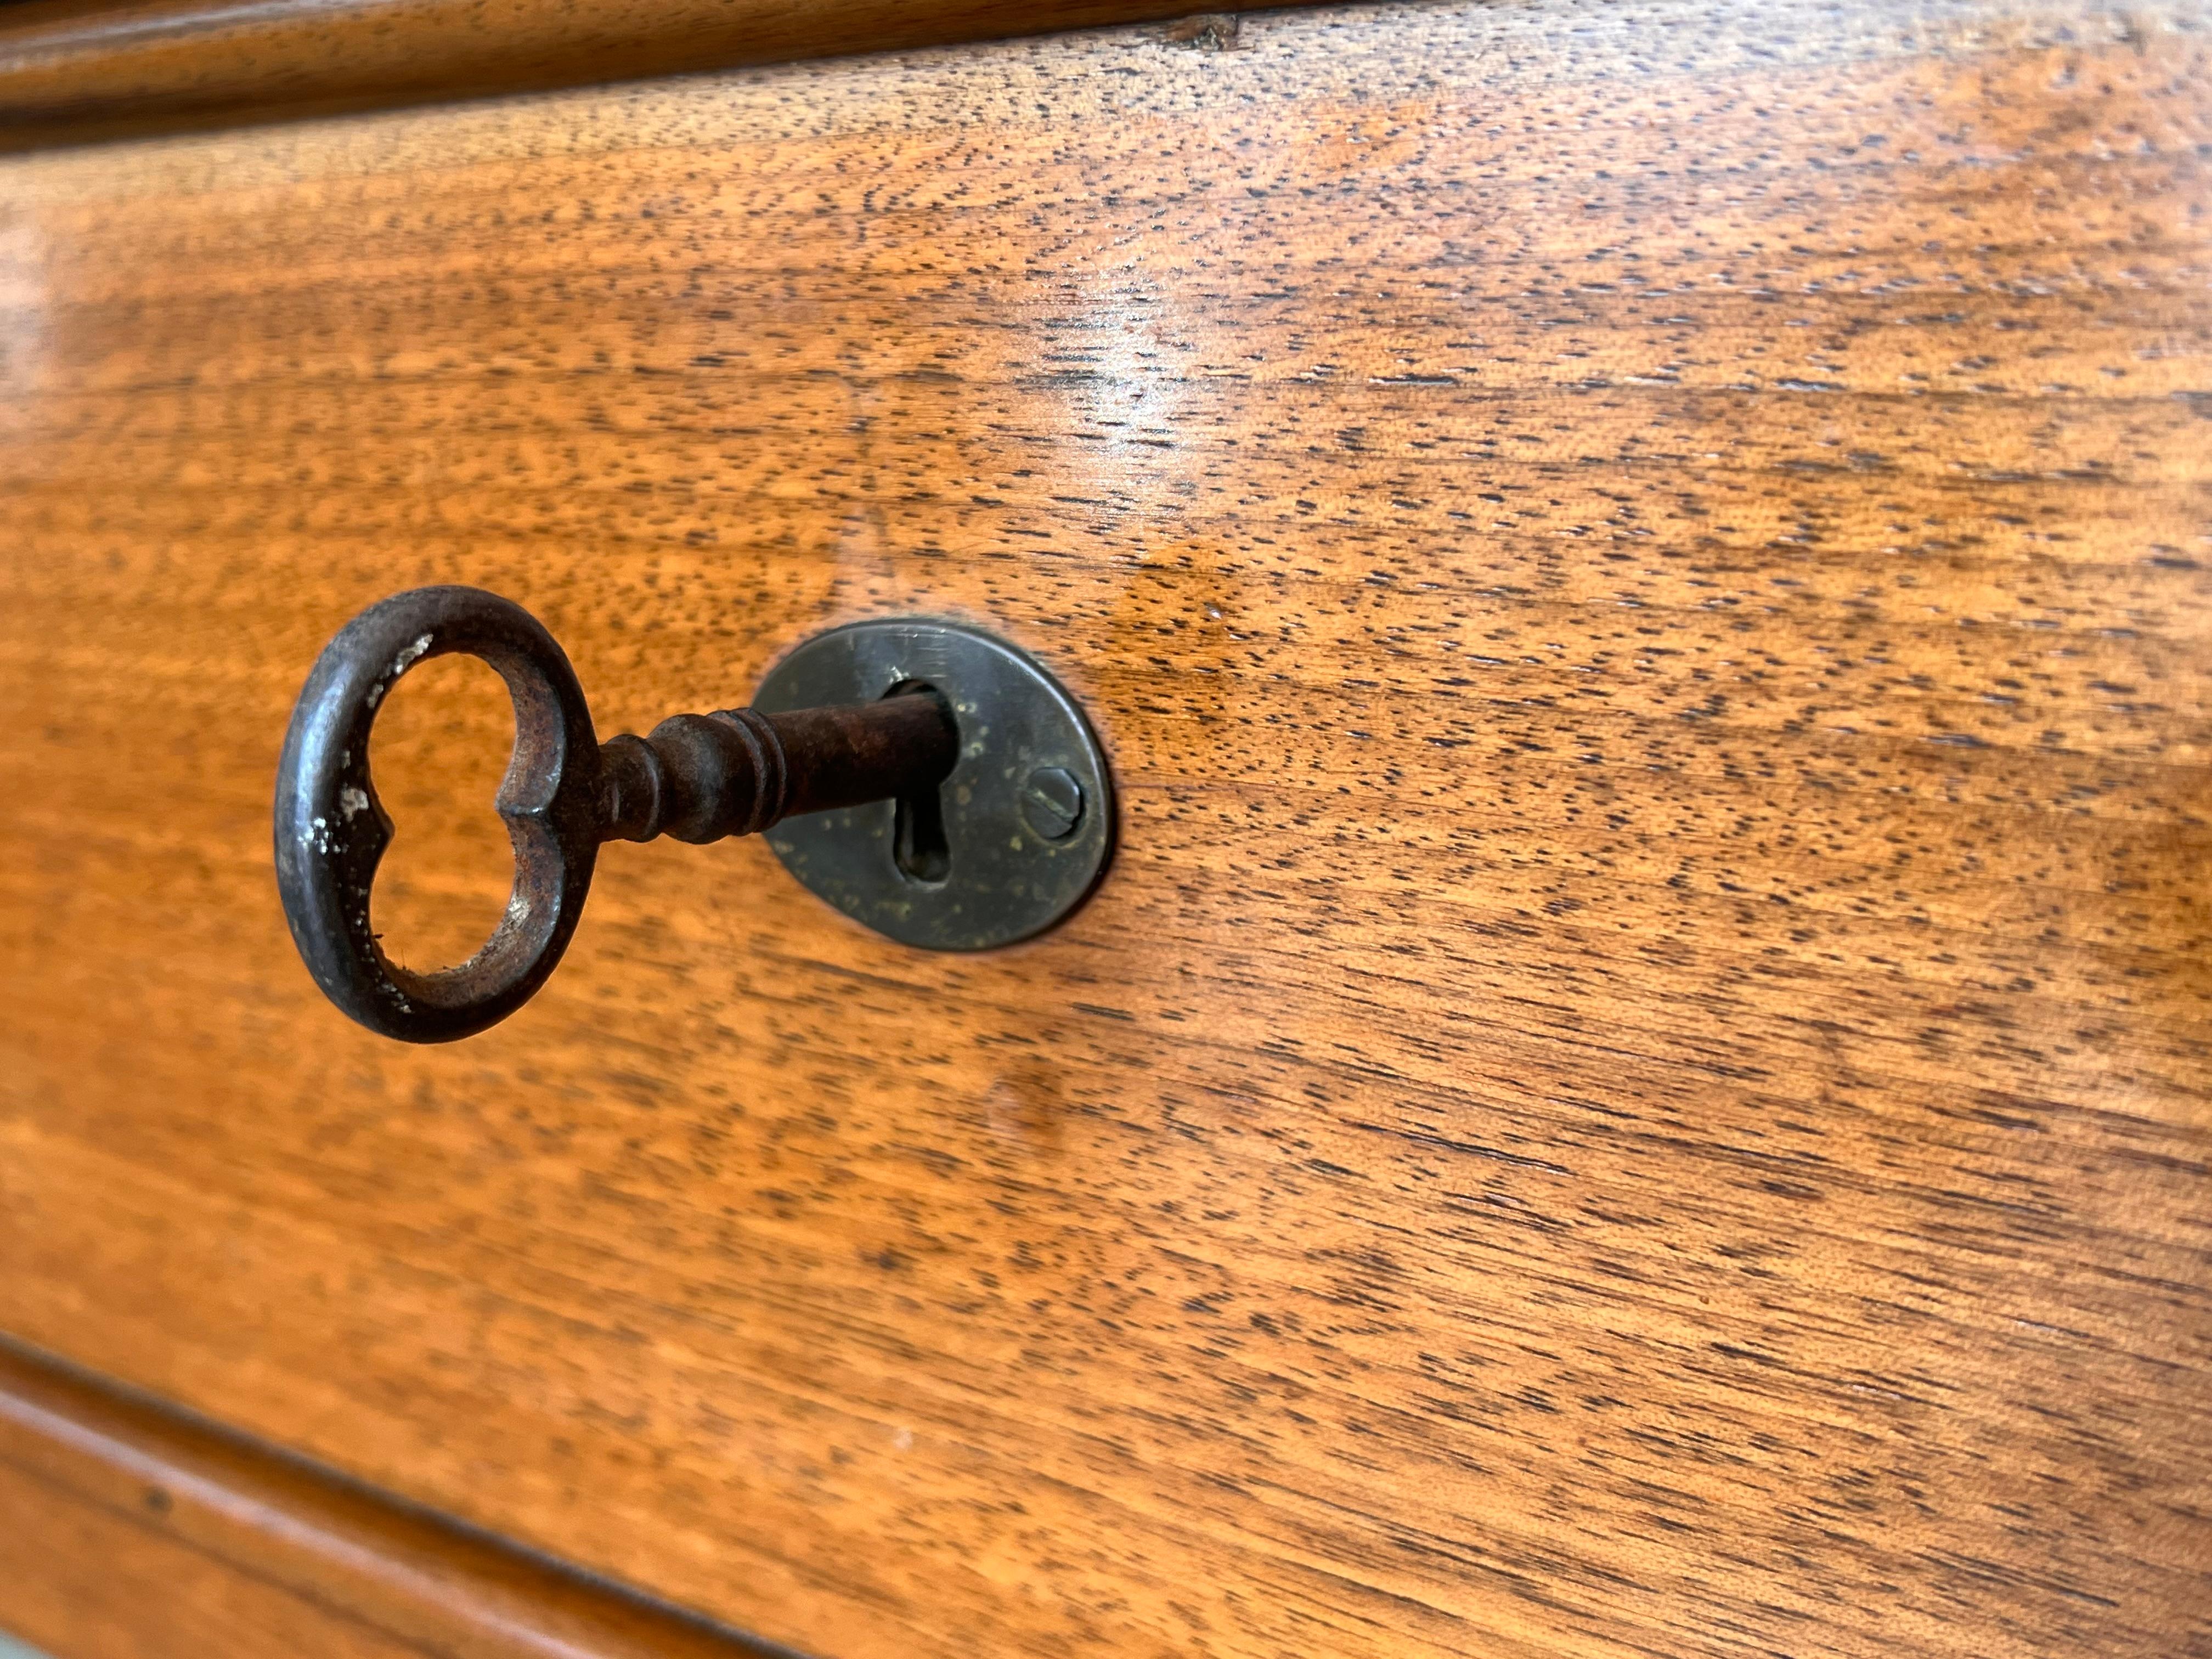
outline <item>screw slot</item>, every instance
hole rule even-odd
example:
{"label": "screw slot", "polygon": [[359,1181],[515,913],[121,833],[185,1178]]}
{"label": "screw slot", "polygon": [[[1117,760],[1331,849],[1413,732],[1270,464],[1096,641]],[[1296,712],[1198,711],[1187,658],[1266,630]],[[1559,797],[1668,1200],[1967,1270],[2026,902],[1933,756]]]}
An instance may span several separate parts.
{"label": "screw slot", "polygon": [[1057,842],[1068,839],[1080,827],[1085,806],[1080,782],[1067,770],[1058,767],[1042,767],[1032,771],[1024,784],[1020,799],[1021,813],[1026,825],[1044,842]]}

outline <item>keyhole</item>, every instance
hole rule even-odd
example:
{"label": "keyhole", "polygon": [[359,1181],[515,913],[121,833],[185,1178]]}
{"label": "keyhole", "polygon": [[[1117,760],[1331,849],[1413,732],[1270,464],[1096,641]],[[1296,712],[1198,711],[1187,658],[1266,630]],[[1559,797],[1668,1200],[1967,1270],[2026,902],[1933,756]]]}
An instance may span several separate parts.
{"label": "keyhole", "polygon": [[476,657],[456,653],[419,663],[398,681],[380,710],[371,740],[371,769],[378,794],[395,827],[380,867],[372,897],[371,923],[388,958],[419,974],[465,962],[484,944],[505,915],[514,876],[513,845],[493,804],[513,749],[515,732],[512,700],[497,672]]}
{"label": "keyhole", "polygon": [[[894,862],[902,875],[911,882],[934,885],[947,880],[951,869],[951,854],[945,824],[940,785],[896,799],[893,844]],[[908,680],[893,686],[886,696],[920,694],[934,697],[951,717],[950,705],[936,689],[921,681]]]}

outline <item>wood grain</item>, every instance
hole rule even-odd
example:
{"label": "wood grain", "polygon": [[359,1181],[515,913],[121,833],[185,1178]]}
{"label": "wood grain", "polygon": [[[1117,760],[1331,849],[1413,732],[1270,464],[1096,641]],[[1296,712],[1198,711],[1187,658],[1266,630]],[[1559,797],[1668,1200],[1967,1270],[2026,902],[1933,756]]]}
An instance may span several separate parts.
{"label": "wood grain", "polygon": [[[514,92],[596,84],[632,77],[936,45],[1179,15],[1178,0],[20,0],[0,9],[0,150]],[[1213,47],[1231,37],[1243,0],[1228,1],[1181,28],[1180,38]]]}
{"label": "wood grain", "polygon": [[172,1654],[385,1659],[433,1654],[456,1659],[736,1659],[774,1651],[405,1505],[59,1364],[52,1357],[0,1342],[0,1558],[8,1566],[0,1609],[9,1628],[70,1659]]}
{"label": "wood grain", "polygon": [[[2212,1653],[2206,1316],[2208,684],[2212,659],[2205,15],[1994,7],[1540,3],[1257,15],[1218,52],[1138,29],[7,161],[0,636],[0,1326],[398,1492],[819,1655],[2145,1656]],[[1066,931],[975,960],[910,954],[824,912],[755,846],[610,848],[574,950],[531,1009],[450,1051],[380,1045],[321,1005],[286,940],[268,866],[269,785],[289,702],[319,645],[361,604],[428,580],[476,581],[531,605],[564,641],[608,730],[744,694],[777,653],[840,619],[917,610],[975,619],[1035,650],[1085,700],[1115,758],[1127,815],[1115,870]],[[496,726],[462,680],[424,689],[416,753],[464,752]],[[411,787],[459,813],[483,783],[438,768]]]}

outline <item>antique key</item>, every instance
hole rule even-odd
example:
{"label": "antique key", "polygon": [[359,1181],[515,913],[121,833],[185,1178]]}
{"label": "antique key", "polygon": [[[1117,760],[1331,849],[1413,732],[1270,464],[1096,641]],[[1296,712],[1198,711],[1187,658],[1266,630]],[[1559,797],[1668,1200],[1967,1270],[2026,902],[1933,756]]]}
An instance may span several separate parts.
{"label": "antique key", "polygon": [[[274,824],[278,885],[294,939],[316,981],[340,1010],[380,1035],[424,1043],[482,1031],[522,1006],[544,982],[574,934],[602,842],[671,837],[698,844],[790,827],[770,844],[803,882],[849,915],[904,942],[935,948],[977,949],[1027,937],[1065,916],[1094,886],[1110,848],[1109,790],[1103,757],[1079,709],[1042,667],[1000,641],[953,623],[901,619],[852,624],[811,640],[772,672],[751,708],[671,716],[644,738],[624,734],[599,743],[578,678],[562,648],[538,621],[507,599],[469,586],[434,586],[397,594],[364,610],[321,653],[296,703],[280,760]],[[394,831],[369,775],[369,739],[377,709],[400,677],[418,662],[455,651],[483,658],[506,682],[516,716],[515,748],[494,805],[510,830],[517,871],[504,918],[470,961],[435,973],[414,973],[388,958],[373,927],[373,879]]]}

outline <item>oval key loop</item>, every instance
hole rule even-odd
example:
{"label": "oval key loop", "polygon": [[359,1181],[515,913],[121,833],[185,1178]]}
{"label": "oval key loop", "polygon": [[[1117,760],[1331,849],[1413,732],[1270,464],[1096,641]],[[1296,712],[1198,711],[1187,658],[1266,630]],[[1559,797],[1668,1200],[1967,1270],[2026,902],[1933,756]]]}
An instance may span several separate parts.
{"label": "oval key loop", "polygon": [[[425,1043],[466,1036],[504,1018],[532,995],[557,963],[573,932],[588,889],[600,837],[600,758],[584,695],[564,652],[535,619],[514,603],[480,589],[441,586],[407,592],[374,605],[348,624],[319,656],[295,708],[280,761],[274,842],[280,890],[295,942],[323,991],[348,1015],[381,1035]],[[377,711],[399,678],[418,662],[455,651],[480,657],[502,676],[514,704],[514,750],[495,804],[512,839],[517,868],[507,912],[486,944],[465,963],[433,974],[415,974],[389,960],[373,930],[372,884],[393,830],[369,775],[370,736]]]}
{"label": "oval key loop", "polygon": [[[537,621],[511,601],[475,588],[439,586],[398,594],[369,607],[344,628],[319,657],[294,711],[280,762],[274,817],[278,885],[295,941],[318,983],[340,1010],[380,1035],[423,1043],[467,1036],[509,1015],[543,985],[573,936],[602,840],[648,841],[663,833],[696,843],[760,832],[793,817],[932,795],[961,757],[960,732],[948,700],[925,686],[838,707],[673,715],[644,738],[622,734],[599,745],[581,690],[564,652]],[[479,656],[502,675],[517,718],[514,750],[495,805],[509,828],[517,870],[506,915],[481,951],[462,965],[426,975],[404,969],[384,953],[374,927],[373,881],[393,831],[369,775],[370,738],[377,711],[399,678],[418,662],[454,651]]]}

